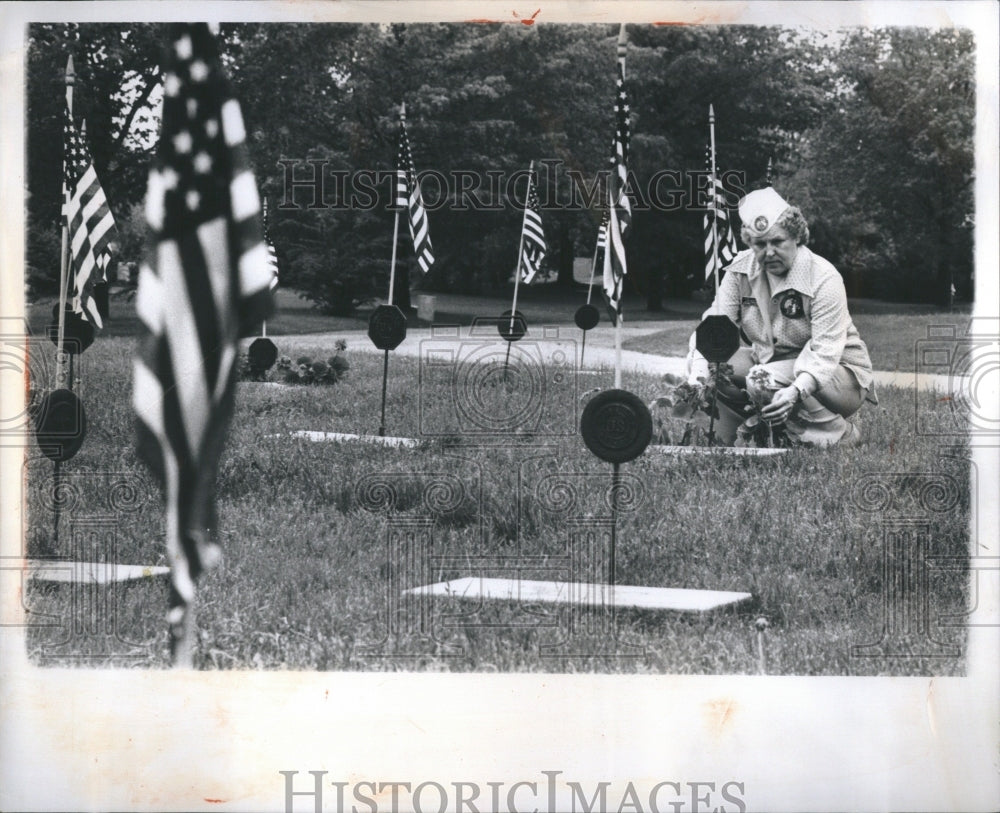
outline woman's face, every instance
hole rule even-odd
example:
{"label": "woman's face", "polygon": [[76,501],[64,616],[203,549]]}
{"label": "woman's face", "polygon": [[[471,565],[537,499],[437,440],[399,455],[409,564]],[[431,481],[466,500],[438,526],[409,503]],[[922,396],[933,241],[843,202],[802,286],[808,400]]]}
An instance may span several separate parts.
{"label": "woman's face", "polygon": [[798,247],[795,241],[785,229],[776,225],[763,236],[752,238],[750,244],[759,265],[766,271],[776,276],[783,276],[788,273],[794,261]]}

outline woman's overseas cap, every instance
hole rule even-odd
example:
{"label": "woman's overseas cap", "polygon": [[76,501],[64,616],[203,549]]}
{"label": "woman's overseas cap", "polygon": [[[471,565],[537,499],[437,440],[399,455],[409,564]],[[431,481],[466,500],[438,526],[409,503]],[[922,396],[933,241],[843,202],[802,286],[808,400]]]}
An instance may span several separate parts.
{"label": "woman's overseas cap", "polygon": [[763,236],[777,221],[780,217],[790,206],[771,186],[748,193],[740,202],[738,209],[743,226],[755,237]]}

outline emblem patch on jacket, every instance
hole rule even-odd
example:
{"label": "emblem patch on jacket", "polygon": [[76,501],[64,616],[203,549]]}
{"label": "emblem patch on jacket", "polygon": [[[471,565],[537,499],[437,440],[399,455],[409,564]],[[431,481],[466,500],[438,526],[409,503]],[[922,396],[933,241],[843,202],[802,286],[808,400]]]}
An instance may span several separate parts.
{"label": "emblem patch on jacket", "polygon": [[796,291],[790,291],[785,293],[780,302],[780,309],[782,313],[786,318],[795,319],[804,318],[804,310],[801,295]]}

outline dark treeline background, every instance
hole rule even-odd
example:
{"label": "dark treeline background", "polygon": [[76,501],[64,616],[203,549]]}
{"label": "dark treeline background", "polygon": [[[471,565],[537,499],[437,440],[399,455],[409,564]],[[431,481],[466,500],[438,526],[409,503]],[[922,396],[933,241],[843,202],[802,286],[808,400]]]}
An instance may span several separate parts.
{"label": "dark treeline background", "polygon": [[[630,25],[627,70],[633,125],[631,169],[641,199],[658,171],[681,173],[659,184],[660,197],[683,205],[637,211],[628,248],[630,283],[654,310],[664,297],[683,297],[702,285],[702,209],[682,193],[706,167],[709,103],[715,106],[718,168],[743,173],[746,190],[762,186],[770,156],[775,188],[803,209],[812,229],[811,247],[839,267],[851,295],[948,304],[953,284],[960,300],[972,297],[974,51],[971,31],[906,28],[851,30],[826,40],[802,31],[768,27],[664,27]],[[490,199],[488,170],[508,177],[538,160],[560,168],[538,173],[550,267],[564,284],[570,282],[573,256],[592,256],[600,211],[572,200],[571,170],[591,185],[608,166],[613,123],[616,25],[437,24],[433,25],[237,24],[221,27],[220,44],[243,110],[258,181],[270,204],[271,235],[280,256],[283,285],[300,289],[325,311],[344,313],[386,289],[392,236],[391,183],[381,182],[372,206],[339,206],[337,176],[394,170],[398,104],[405,100],[416,168],[481,177],[480,200]],[[88,142],[122,233],[121,260],[138,260],[143,244],[142,199],[158,126],[155,112],[165,31],[159,24],[31,25],[27,66],[28,280],[34,292],[54,291],[58,274],[62,117],[66,55],[73,53],[77,75],[73,112],[87,119]],[[492,293],[507,284],[514,269],[522,212],[506,197],[500,211],[462,207],[454,194],[429,214],[436,263],[421,289]],[[311,208],[312,190],[284,188],[291,166],[298,179],[323,166],[327,206]],[[400,242],[401,267],[417,277],[404,219]],[[425,180],[428,203],[440,198],[437,182]]]}

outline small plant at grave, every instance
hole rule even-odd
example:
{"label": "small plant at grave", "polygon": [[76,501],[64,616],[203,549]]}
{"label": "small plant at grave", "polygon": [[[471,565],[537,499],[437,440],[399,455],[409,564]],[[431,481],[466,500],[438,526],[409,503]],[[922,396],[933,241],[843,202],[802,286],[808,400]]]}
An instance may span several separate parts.
{"label": "small plant at grave", "polygon": [[662,380],[667,389],[649,404],[654,423],[653,443],[669,445],[690,446],[707,446],[712,444],[709,434],[712,426],[711,415],[717,382],[729,382],[734,369],[728,364],[719,364],[708,378],[700,376],[693,382],[672,374],[665,375]]}
{"label": "small plant at grave", "polygon": [[282,356],[277,363],[277,369],[283,376],[285,382],[293,384],[337,384],[345,378],[350,367],[349,361],[342,355],[347,343],[343,340],[337,340],[335,354],[324,361],[320,359],[314,360],[308,356],[300,356],[293,362],[288,356]]}
{"label": "small plant at grave", "polygon": [[769,371],[759,367],[750,374],[749,379],[753,384],[753,388],[747,387],[751,402],[745,409],[749,415],[737,430],[736,446],[753,446],[765,448],[785,448],[792,445],[784,422],[776,424],[764,420],[760,413],[763,408],[769,404],[778,390],[783,386],[775,382]]}

